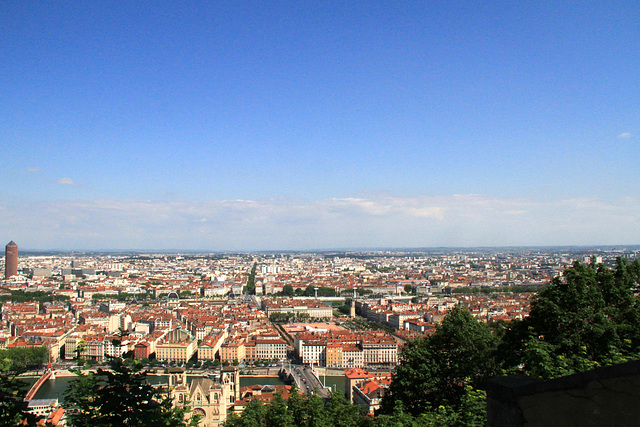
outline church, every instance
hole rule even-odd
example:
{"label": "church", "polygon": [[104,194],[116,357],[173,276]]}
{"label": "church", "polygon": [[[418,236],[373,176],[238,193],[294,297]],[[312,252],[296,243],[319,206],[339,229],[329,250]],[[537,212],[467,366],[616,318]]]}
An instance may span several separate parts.
{"label": "church", "polygon": [[169,368],[169,391],[175,405],[182,406],[188,406],[192,409],[190,414],[200,416],[199,427],[221,427],[226,420],[228,411],[240,397],[239,373],[237,367],[223,367],[220,372],[208,377],[195,378],[188,380],[185,368]]}

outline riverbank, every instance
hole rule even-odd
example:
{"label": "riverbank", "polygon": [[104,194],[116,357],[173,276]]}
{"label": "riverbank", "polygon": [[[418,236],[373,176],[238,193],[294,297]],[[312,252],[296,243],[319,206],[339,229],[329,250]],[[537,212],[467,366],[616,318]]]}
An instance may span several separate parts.
{"label": "riverbank", "polygon": [[[270,377],[277,376],[281,368],[282,367],[261,367],[239,368],[240,375],[258,377]],[[314,371],[319,375],[336,376],[344,375],[344,369],[313,367]],[[54,371],[56,377],[74,377],[78,375],[73,371],[64,369]],[[45,372],[34,371],[33,371],[20,375],[20,378],[25,379],[29,379],[40,378]],[[154,367],[148,373],[148,375],[166,375],[164,368],[160,368]],[[207,370],[198,369],[196,370],[187,370],[187,375],[203,375],[207,373]],[[81,371],[85,373],[90,372],[95,372],[96,368]],[[106,366],[104,369],[108,369]]]}
{"label": "riverbank", "polygon": [[[282,367],[274,367],[240,368],[239,371],[241,375],[246,375],[251,376],[262,377],[260,376],[270,377],[278,374],[281,368]],[[345,369],[332,368],[314,367],[314,371],[319,375],[336,376],[340,376],[344,375]]]}
{"label": "riverbank", "polygon": [[262,377],[266,377],[277,376],[281,368],[279,367],[267,367],[263,368],[255,367],[249,368],[239,368],[239,372],[241,376],[244,375],[249,376]]}
{"label": "riverbank", "polygon": [[[71,371],[67,370],[60,370],[58,371],[54,371],[55,376],[58,377],[73,377],[77,376],[77,374]],[[93,371],[95,372],[95,370],[90,370]],[[85,371],[88,372],[90,372],[89,371]]]}
{"label": "riverbank", "polygon": [[[77,376],[77,374],[71,371],[67,370],[54,370],[54,375],[57,377],[73,377]],[[23,379],[37,379],[41,377],[45,374],[43,373],[39,373],[29,372],[19,376],[18,378]],[[89,370],[85,371],[83,372],[89,372]],[[91,370],[95,372],[95,369]]]}

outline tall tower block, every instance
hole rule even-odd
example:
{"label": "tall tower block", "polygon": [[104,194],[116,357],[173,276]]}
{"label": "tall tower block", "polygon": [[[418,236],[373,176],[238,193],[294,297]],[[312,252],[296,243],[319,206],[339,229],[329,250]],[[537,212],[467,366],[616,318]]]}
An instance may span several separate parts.
{"label": "tall tower block", "polygon": [[18,246],[12,240],[5,246],[5,278],[7,279],[12,276],[17,275],[18,259]]}

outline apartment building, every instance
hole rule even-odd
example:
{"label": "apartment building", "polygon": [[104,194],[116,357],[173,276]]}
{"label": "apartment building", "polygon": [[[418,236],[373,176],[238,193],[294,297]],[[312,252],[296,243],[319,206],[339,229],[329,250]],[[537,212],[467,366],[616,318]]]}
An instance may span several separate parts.
{"label": "apartment building", "polygon": [[180,328],[177,328],[167,333],[164,338],[157,342],[156,347],[156,360],[172,361],[180,363],[185,363],[194,355],[197,349],[197,342],[190,333]]}
{"label": "apartment building", "polygon": [[256,359],[263,360],[281,360],[286,358],[287,354],[287,343],[283,339],[280,338],[276,339],[255,339],[256,355]]}
{"label": "apartment building", "polygon": [[201,343],[198,347],[198,360],[215,360],[217,353],[221,350],[226,334],[224,333],[220,333],[216,334],[208,335],[203,338]]}
{"label": "apartment building", "polygon": [[315,300],[309,299],[305,300],[295,299],[264,299],[262,302],[262,307],[268,317],[275,313],[292,313],[299,317],[302,315],[308,316],[310,318],[323,318],[330,319],[333,315],[333,308],[326,305]]}
{"label": "apartment building", "polygon": [[367,366],[388,366],[397,364],[398,358],[398,344],[391,335],[382,332],[364,333],[354,333],[332,332],[322,333],[316,332],[314,333],[297,333],[294,339],[294,348],[302,360],[302,364],[332,367],[349,367],[353,368]]}
{"label": "apartment building", "polygon": [[243,338],[234,338],[222,344],[220,348],[220,358],[221,362],[226,362],[231,363],[235,361],[241,361],[246,360],[246,350]]}

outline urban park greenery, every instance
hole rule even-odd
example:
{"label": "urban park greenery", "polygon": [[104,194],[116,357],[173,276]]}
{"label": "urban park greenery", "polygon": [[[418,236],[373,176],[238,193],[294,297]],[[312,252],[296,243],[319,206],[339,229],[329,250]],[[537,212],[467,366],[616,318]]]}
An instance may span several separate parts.
{"label": "urban park greenery", "polygon": [[0,350],[0,370],[15,372],[19,373],[29,370],[37,370],[42,368],[48,361],[48,348],[44,346],[34,346],[30,347],[12,347]]}
{"label": "urban park greenery", "polygon": [[50,292],[42,291],[31,291],[27,292],[16,290],[9,290],[3,289],[3,293],[0,297],[0,305],[5,302],[19,303],[30,302],[38,302],[40,303],[70,301],[69,297],[65,295],[54,295]]}

